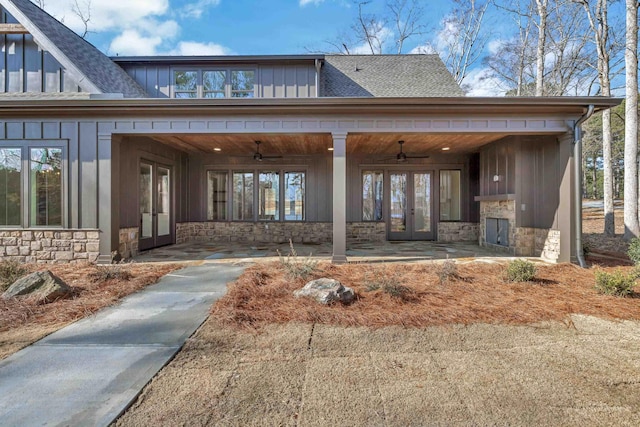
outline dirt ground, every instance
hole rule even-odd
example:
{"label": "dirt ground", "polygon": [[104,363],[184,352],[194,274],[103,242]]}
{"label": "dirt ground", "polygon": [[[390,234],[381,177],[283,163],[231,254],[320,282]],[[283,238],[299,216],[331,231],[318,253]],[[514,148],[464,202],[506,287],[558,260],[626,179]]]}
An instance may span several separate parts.
{"label": "dirt ground", "polygon": [[[157,282],[162,276],[180,267],[174,264],[153,265],[132,263],[105,267],[88,264],[76,265],[27,265],[29,271],[47,269],[72,287],[73,293],[72,297],[45,304],[26,297],[7,299],[0,298],[0,361],[21,349],[71,323],[94,313],[100,309],[113,304],[125,296]],[[104,275],[105,270],[98,269],[107,269],[118,277],[109,278]],[[121,276],[119,272],[124,272],[127,277]],[[102,274],[98,276],[94,275],[97,271]]]}
{"label": "dirt ground", "polygon": [[182,351],[146,388],[133,407],[117,421],[117,426],[187,425],[191,426],[220,425],[240,426],[267,425],[329,426],[508,425],[630,425],[640,425],[640,323],[630,321],[614,322],[586,316],[572,316],[570,326],[557,322],[520,326],[491,325],[441,326],[419,329],[392,327],[377,329],[301,324],[272,325],[259,332],[239,331],[209,319],[187,343]]}

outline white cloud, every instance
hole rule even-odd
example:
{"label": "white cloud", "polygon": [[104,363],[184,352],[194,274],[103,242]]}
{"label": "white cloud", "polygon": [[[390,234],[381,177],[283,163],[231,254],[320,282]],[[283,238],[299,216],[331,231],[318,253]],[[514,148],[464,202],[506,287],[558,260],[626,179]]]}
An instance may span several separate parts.
{"label": "white cloud", "polygon": [[468,90],[466,96],[484,97],[504,96],[505,92],[504,87],[504,82],[493,76],[488,68],[476,68],[478,69],[471,70],[462,82],[462,86]]}
{"label": "white cloud", "polygon": [[[169,0],[90,0],[78,0],[80,8],[86,15],[88,5],[90,4],[90,29],[97,32],[133,28],[142,20],[152,17],[161,17],[169,12]],[[74,0],[57,0],[53,2],[46,2],[45,9],[56,18],[63,20],[65,25],[76,31],[81,31],[84,27],[80,18],[72,12],[75,3]]]}
{"label": "white cloud", "polygon": [[181,16],[187,18],[199,19],[203,14],[208,7],[214,7],[220,5],[220,0],[199,0],[199,1],[192,3],[184,5],[181,10],[180,13]]}
{"label": "white cloud", "polygon": [[427,43],[428,44],[417,46],[410,51],[409,54],[433,54],[437,53],[433,47],[433,46]]}
{"label": "white cloud", "polygon": [[215,43],[204,43],[189,41],[183,41],[178,43],[176,47],[165,54],[172,55],[195,56],[224,55],[228,55],[232,53],[230,50],[223,46]]}
{"label": "white cloud", "polygon": [[110,46],[110,52],[116,55],[123,56],[155,55],[157,47],[162,43],[162,38],[158,36],[145,37],[135,30],[126,30],[113,40]]}
{"label": "white cloud", "polygon": [[310,4],[318,5],[325,1],[323,0],[299,0],[299,5],[303,7]]}

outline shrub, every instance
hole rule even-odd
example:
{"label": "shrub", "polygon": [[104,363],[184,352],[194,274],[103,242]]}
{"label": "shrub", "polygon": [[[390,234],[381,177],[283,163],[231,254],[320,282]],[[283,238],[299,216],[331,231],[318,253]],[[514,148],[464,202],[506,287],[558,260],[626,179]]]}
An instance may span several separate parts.
{"label": "shrub", "polygon": [[404,301],[410,300],[413,296],[413,290],[406,286],[396,283],[394,284],[388,284],[381,289],[392,297],[400,299]]}
{"label": "shrub", "polygon": [[632,260],[635,265],[639,265],[640,263],[640,238],[637,237],[632,239],[629,245],[627,252],[628,257]]}
{"label": "shrub", "polygon": [[635,273],[626,274],[617,268],[613,273],[608,273],[604,271],[595,271],[595,287],[598,292],[607,295],[623,297],[627,296],[633,293],[633,289],[635,285],[636,275]]}
{"label": "shrub", "polygon": [[282,266],[283,267],[288,278],[293,279],[301,279],[305,280],[317,270],[318,261],[311,258],[311,254],[307,257],[303,259],[299,258],[297,253],[291,240],[289,241],[290,251],[285,257],[278,250],[279,259]]}
{"label": "shrub", "polygon": [[0,262],[0,292],[4,292],[8,287],[21,277],[27,274],[29,270],[26,267],[26,266],[18,261],[11,259],[5,259]]}
{"label": "shrub", "polygon": [[583,254],[586,258],[591,252],[591,245],[588,243],[583,243],[582,246],[583,252]]}
{"label": "shrub", "polygon": [[534,279],[536,273],[536,269],[535,265],[531,262],[527,260],[516,259],[516,260],[509,262],[506,272],[507,280],[511,282],[525,282],[530,281]]}
{"label": "shrub", "polygon": [[128,281],[133,277],[130,271],[126,267],[123,263],[114,264],[96,265],[94,271],[90,273],[88,277],[96,282],[101,283],[110,280],[117,280]]}
{"label": "shrub", "polygon": [[447,259],[439,266],[438,271],[438,277],[441,286],[450,279],[458,277],[457,265],[454,261]]}

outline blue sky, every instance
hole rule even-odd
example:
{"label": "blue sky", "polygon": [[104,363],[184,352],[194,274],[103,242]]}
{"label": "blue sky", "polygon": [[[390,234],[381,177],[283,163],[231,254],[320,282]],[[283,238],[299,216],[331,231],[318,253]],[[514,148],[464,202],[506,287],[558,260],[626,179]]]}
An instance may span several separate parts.
{"label": "blue sky", "polygon": [[[347,31],[357,14],[357,9],[351,0],[154,0],[91,0],[91,32],[86,38],[103,51],[111,55],[176,54],[191,54],[199,51],[205,54],[287,54],[306,53],[310,50],[329,50],[325,40],[334,39],[342,32]],[[46,10],[76,31],[81,31],[82,25],[71,11],[73,0],[44,0]],[[446,0],[425,0],[435,28],[450,6]],[[372,13],[384,7],[384,0],[377,0],[367,7]],[[407,47],[407,52],[418,44],[418,39]],[[82,9],[87,0],[79,0]]]}

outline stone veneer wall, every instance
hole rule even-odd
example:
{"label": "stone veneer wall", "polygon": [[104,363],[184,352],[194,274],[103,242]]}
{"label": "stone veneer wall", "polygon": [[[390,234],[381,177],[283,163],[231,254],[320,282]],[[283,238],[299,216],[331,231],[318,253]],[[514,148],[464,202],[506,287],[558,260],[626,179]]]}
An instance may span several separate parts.
{"label": "stone veneer wall", "polygon": [[119,234],[119,255],[124,259],[132,258],[138,254],[139,246],[139,231],[138,227],[131,227],[129,228],[124,228],[120,229]]}
{"label": "stone veneer wall", "polygon": [[[516,239],[515,240],[516,223],[515,200],[501,200],[499,201],[480,201],[480,223],[479,242],[480,246],[489,247],[498,250],[511,253],[515,255]],[[486,218],[492,218],[509,219],[509,247],[492,244],[488,244],[486,241]]]}
{"label": "stone veneer wall", "polygon": [[67,263],[96,262],[99,256],[99,246],[100,234],[98,230],[62,230],[58,229],[52,230],[36,229],[38,230],[0,230],[0,240],[2,244],[0,248],[0,258],[13,259],[23,262],[52,263]]}
{"label": "stone veneer wall", "polygon": [[438,222],[438,242],[478,242],[479,238],[479,233],[480,227],[478,223],[464,222]]}
{"label": "stone veneer wall", "polygon": [[[176,224],[176,244],[192,241],[237,242],[285,243],[290,239],[295,243],[324,243],[332,241],[333,231],[333,223],[307,222],[266,222],[262,223],[236,222],[188,222]],[[386,240],[386,226],[384,222],[356,222],[347,224],[347,242],[380,242]]]}
{"label": "stone veneer wall", "polygon": [[560,231],[553,229],[546,229],[523,227],[518,227],[516,231],[516,255],[521,256],[536,256],[554,262],[558,260],[560,252]]}

